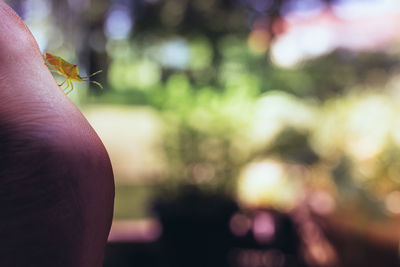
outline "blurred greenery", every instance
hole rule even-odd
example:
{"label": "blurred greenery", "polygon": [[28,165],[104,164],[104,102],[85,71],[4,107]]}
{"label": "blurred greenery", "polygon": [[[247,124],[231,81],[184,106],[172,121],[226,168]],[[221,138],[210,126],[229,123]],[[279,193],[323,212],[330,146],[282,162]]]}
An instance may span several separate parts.
{"label": "blurred greenery", "polygon": [[117,184],[116,189],[115,206],[116,206],[114,218],[119,219],[135,219],[142,218],[148,216],[149,205],[150,201],[154,195],[155,190],[154,186],[144,185],[121,185]]}
{"label": "blurred greenery", "polygon": [[[233,0],[176,0],[106,1],[42,0],[7,0],[23,18],[35,36],[42,50],[48,50],[78,64],[84,73],[91,73],[101,68],[105,71],[97,78],[106,86],[104,91],[79,85],[71,97],[80,107],[98,104],[136,106],[148,106],[156,112],[163,122],[161,135],[163,156],[167,169],[157,183],[139,182],[124,184],[117,176],[116,219],[146,217],[146,203],[153,197],[155,188],[173,183],[194,184],[220,190],[235,195],[239,180],[245,167],[252,163],[268,160],[278,162],[291,183],[298,185],[300,180],[304,190],[295,190],[300,200],[311,188],[326,191],[339,208],[348,208],[360,213],[376,215],[376,210],[391,216],[400,213],[400,179],[399,90],[400,78],[398,43],[390,49],[356,51],[338,48],[289,68],[280,67],[270,56],[271,48],[283,30],[276,26],[296,1],[268,1],[261,11],[257,1]],[[276,192],[277,197],[286,194],[281,187]],[[273,175],[267,172],[263,174],[265,179]],[[268,163],[265,170],[275,169]],[[322,4],[336,1],[314,1]],[[260,28],[263,35],[255,35]]]}

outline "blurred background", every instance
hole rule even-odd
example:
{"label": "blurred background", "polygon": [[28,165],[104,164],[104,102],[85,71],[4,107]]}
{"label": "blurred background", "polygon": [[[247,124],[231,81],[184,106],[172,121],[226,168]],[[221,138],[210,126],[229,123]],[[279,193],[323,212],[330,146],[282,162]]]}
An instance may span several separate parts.
{"label": "blurred background", "polygon": [[[116,192],[114,221],[106,251],[104,267],[155,266],[281,267],[288,266],[399,266],[400,208],[400,2],[395,0],[87,0],[5,0],[23,19],[35,37],[42,51],[48,51],[78,65],[83,76],[102,69],[103,73],[92,78],[102,83],[104,90],[86,83],[75,83],[75,89],[69,96],[81,110],[102,139],[110,155],[116,179]],[[57,82],[63,78],[55,75]]]}

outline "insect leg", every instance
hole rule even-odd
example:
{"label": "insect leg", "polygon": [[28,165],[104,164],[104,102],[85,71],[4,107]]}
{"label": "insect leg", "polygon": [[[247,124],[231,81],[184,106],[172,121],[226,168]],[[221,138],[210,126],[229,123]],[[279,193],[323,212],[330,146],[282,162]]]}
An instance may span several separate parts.
{"label": "insect leg", "polygon": [[74,87],[73,89],[73,82],[69,79],[68,78],[68,82],[70,86],[69,85],[70,89],[66,92],[64,93],[68,94],[73,91]]}
{"label": "insect leg", "polygon": [[72,80],[70,80],[71,90],[70,89],[69,94],[72,90],[73,91],[74,88]]}
{"label": "insect leg", "polygon": [[65,80],[60,84],[58,84],[60,87],[64,84],[66,80]]}
{"label": "insect leg", "polygon": [[63,82],[66,82],[66,84],[65,88],[60,88],[65,92],[69,87],[69,80],[67,79]]}
{"label": "insect leg", "polygon": [[67,86],[64,90],[65,94],[68,94],[69,93],[71,89],[70,88],[70,81],[71,80],[67,79]]}
{"label": "insect leg", "polygon": [[56,68],[52,65],[46,62],[45,63],[45,64],[49,69],[52,73],[53,72],[59,73]]}
{"label": "insect leg", "polygon": [[67,78],[66,82],[66,86],[63,88],[61,89],[65,92],[70,86],[70,82]]}
{"label": "insect leg", "polygon": [[50,72],[56,73],[60,73],[55,69],[52,69],[51,67],[48,67]]}

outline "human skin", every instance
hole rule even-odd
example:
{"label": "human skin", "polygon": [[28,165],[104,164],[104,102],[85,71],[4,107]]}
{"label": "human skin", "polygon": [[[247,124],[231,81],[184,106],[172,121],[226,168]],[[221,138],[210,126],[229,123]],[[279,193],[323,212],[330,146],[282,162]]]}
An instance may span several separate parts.
{"label": "human skin", "polygon": [[45,64],[35,41],[31,34],[22,21],[4,2],[0,0],[0,266],[20,267],[97,267],[102,265],[104,249],[112,220],[114,192],[113,173],[107,153],[101,141],[80,112],[59,88]]}

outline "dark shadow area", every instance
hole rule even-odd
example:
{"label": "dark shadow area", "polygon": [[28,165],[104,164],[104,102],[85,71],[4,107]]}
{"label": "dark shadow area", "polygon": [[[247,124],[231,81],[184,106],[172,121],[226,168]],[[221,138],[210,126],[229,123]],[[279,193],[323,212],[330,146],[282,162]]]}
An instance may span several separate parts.
{"label": "dark shadow area", "polygon": [[246,213],[240,212],[234,200],[222,194],[204,192],[197,188],[189,186],[181,190],[172,198],[163,196],[155,200],[153,208],[162,226],[162,234],[159,240],[152,243],[110,243],[107,248],[104,267],[147,266],[169,266],[173,267],[196,266],[224,267],[233,266],[267,266],[286,267],[305,266],[300,254],[300,239],[293,221],[289,216],[274,210],[260,210]]}

